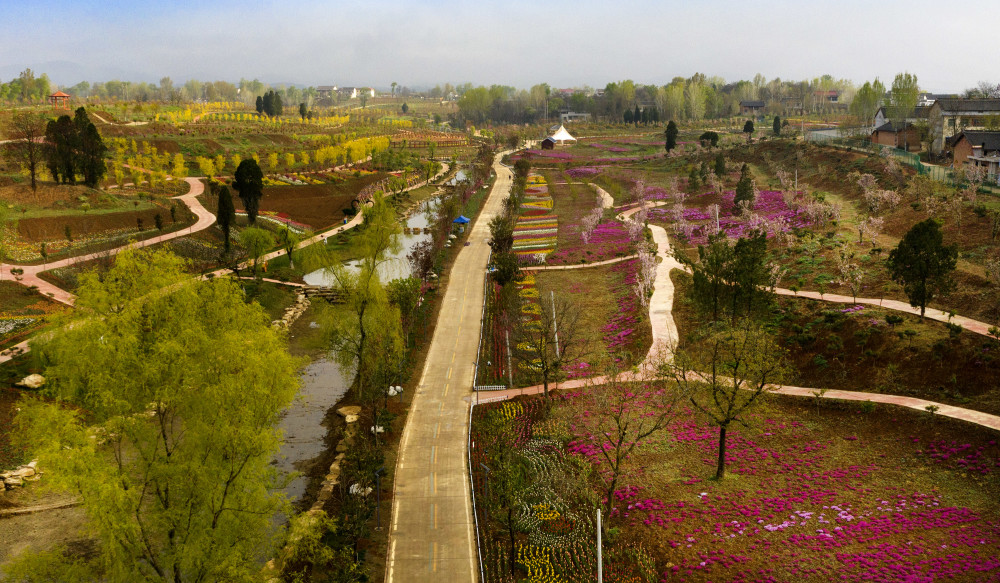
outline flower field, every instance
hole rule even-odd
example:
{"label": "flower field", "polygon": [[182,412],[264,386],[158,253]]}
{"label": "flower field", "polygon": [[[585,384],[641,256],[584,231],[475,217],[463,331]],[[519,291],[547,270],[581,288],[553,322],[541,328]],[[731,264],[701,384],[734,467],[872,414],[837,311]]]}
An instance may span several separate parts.
{"label": "flower field", "polygon": [[[730,475],[720,483],[713,480],[718,431],[687,410],[664,433],[654,435],[635,450],[623,485],[615,491],[616,507],[608,521],[621,532],[606,545],[606,563],[624,572],[622,580],[743,582],[822,581],[926,582],[930,581],[1000,581],[1000,447],[994,434],[964,427],[936,425],[907,410],[859,410],[857,405],[830,405],[818,410],[804,401],[771,401],[747,427],[730,431],[727,461]],[[548,417],[536,398],[476,407],[472,439],[477,439],[477,422],[504,411],[510,444],[518,448],[530,467],[531,479],[519,505],[517,563],[528,581],[593,581],[593,500],[574,490],[578,479],[595,489],[602,471],[598,452],[606,438],[593,432],[590,420],[601,412],[588,410],[578,394],[558,395]],[[488,538],[485,559],[490,581],[503,581],[504,537]],[[655,564],[655,579],[639,579],[648,563]],[[473,450],[474,464],[491,462],[483,450]],[[477,496],[484,476],[476,475]],[[585,470],[584,460],[596,471]]]}
{"label": "flower field", "polygon": [[513,250],[523,263],[532,264],[543,263],[555,247],[558,229],[558,216],[552,213],[553,203],[545,177],[532,173],[528,179],[518,218],[514,230]]}
{"label": "flower field", "polygon": [[[719,212],[719,230],[726,233],[729,238],[740,238],[753,229],[761,229],[768,233],[768,238],[800,228],[807,228],[813,223],[803,209],[791,209],[786,201],[786,193],[779,191],[760,191],[749,216],[735,214],[734,191],[727,191],[717,198],[715,193],[707,193],[686,199],[699,206],[676,206],[672,208],[660,207],[649,211],[649,219],[673,226],[675,233],[687,239],[692,244],[704,244],[715,229],[714,218],[707,208],[711,200],[718,200]],[[665,199],[670,197],[653,195],[653,198]]]}

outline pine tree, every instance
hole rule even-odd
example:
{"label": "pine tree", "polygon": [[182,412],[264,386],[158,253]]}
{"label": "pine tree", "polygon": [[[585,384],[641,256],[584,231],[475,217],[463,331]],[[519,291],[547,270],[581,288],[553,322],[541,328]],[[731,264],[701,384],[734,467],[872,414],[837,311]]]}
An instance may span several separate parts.
{"label": "pine tree", "polygon": [[263,174],[258,164],[251,158],[240,162],[234,175],[233,187],[237,190],[246,210],[250,224],[254,224],[258,213],[259,201],[263,194]]}
{"label": "pine tree", "polygon": [[256,98],[256,110],[258,114],[263,114],[264,112],[264,104],[263,97],[259,95]]}
{"label": "pine tree", "polygon": [[666,151],[669,152],[676,147],[677,138],[679,131],[675,122],[672,119],[668,124],[665,133],[666,142],[665,147]]}
{"label": "pine tree", "polygon": [[773,134],[776,136],[780,136],[781,128],[781,122],[780,117],[776,115],[773,121]]}
{"label": "pine tree", "polygon": [[726,164],[725,159],[722,152],[719,152],[716,157],[714,171],[717,177],[721,178],[725,175],[726,171]]}

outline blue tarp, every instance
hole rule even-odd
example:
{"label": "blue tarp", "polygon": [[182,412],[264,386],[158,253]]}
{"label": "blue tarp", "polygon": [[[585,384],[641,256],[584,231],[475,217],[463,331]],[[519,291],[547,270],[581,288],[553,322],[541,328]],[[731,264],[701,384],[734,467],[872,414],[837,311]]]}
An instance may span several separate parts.
{"label": "blue tarp", "polygon": [[461,215],[453,221],[453,223],[464,224],[470,223],[470,219],[464,216]]}

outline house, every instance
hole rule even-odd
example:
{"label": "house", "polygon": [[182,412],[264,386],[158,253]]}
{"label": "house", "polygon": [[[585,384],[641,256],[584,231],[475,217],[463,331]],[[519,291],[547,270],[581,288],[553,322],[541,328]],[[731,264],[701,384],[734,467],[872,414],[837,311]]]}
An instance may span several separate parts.
{"label": "house", "polygon": [[814,100],[817,102],[838,103],[839,101],[840,92],[836,90],[830,90],[826,91],[814,91]]}
{"label": "house", "polygon": [[953,165],[956,170],[963,169],[968,166],[980,167],[984,169],[990,182],[996,182],[1000,173],[1000,131],[964,131],[950,139],[953,156]]}
{"label": "house", "polygon": [[[927,121],[930,108],[929,106],[918,106],[902,120],[893,120],[898,122],[903,121],[910,123],[917,123]],[[879,127],[891,121],[886,107],[882,105],[877,112],[874,119],[874,127]]]}
{"label": "house", "polygon": [[50,104],[55,107],[68,107],[71,96],[61,91],[57,91],[49,96],[48,99]]}
{"label": "house", "polygon": [[553,150],[557,142],[551,137],[547,137],[541,141],[541,150]]}
{"label": "house", "polygon": [[350,87],[339,88],[339,92],[342,98],[351,99],[359,98],[362,94],[366,94],[370,97],[375,97],[375,90],[372,88]]}
{"label": "house", "polygon": [[902,149],[909,151],[920,151],[921,147],[921,142],[918,130],[914,124],[907,122],[890,122],[875,128],[871,135],[871,142],[885,146],[889,146]]}
{"label": "house", "polygon": [[559,115],[561,123],[567,123],[575,121],[579,121],[586,122],[590,121],[591,115],[590,113],[572,112],[566,112]]}
{"label": "house", "polygon": [[1000,119],[1000,99],[993,98],[983,99],[946,98],[936,100],[930,108],[928,117],[930,129],[932,133],[931,150],[933,154],[940,155],[945,149],[946,139],[968,129],[985,129],[990,118]]}
{"label": "house", "polygon": [[954,94],[945,94],[923,93],[919,93],[917,106],[924,106],[929,107],[936,101],[940,99],[953,98],[957,98],[958,96]]}
{"label": "house", "polygon": [[755,115],[763,113],[765,106],[765,102],[757,100],[745,100],[740,102],[740,115]]}
{"label": "house", "polygon": [[320,99],[328,99],[333,97],[333,93],[339,89],[334,85],[321,85],[316,88],[317,92],[317,97]]}

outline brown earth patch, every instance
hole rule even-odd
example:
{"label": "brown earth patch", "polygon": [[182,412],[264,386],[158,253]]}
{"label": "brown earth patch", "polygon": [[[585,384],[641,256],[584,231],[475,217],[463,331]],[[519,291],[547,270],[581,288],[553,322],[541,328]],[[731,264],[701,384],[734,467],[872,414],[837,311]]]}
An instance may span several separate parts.
{"label": "brown earth patch", "polygon": [[[155,215],[159,214],[165,227],[171,224],[169,208],[139,210],[113,213],[69,215],[63,216],[26,219],[18,221],[19,238],[25,241],[39,242],[65,237],[65,229],[68,225],[74,237],[117,229],[137,229],[137,219],[141,218],[144,230],[155,226]],[[186,215],[182,211],[178,216],[178,222]]]}

